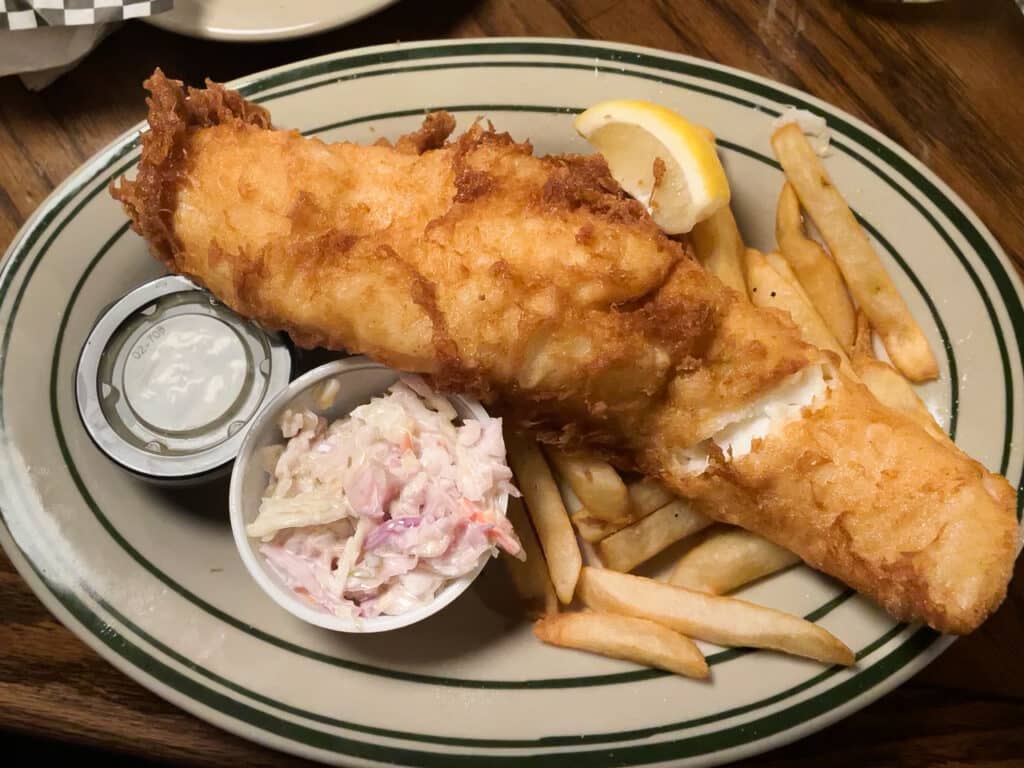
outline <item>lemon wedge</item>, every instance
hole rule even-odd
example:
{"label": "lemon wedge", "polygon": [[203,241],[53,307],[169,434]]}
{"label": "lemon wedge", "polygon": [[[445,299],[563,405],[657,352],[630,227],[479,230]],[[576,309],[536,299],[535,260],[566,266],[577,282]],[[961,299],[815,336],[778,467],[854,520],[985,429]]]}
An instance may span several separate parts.
{"label": "lemon wedge", "polygon": [[646,101],[622,99],[600,102],[576,117],[575,128],[605,159],[613,176],[626,192],[645,205],[655,222],[668,234],[688,233],[695,224],[709,217],[730,200],[730,190],[726,174],[715,150],[713,134],[705,127],[691,123],[670,109]]}

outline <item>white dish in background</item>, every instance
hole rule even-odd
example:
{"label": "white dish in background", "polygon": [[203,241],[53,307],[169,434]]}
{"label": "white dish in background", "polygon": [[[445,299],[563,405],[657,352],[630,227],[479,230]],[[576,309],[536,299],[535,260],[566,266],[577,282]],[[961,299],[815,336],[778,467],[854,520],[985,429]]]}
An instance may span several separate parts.
{"label": "white dish in background", "polygon": [[[137,130],[97,154],[45,201],[12,244],[0,274],[0,538],[22,576],[56,616],[126,674],[201,718],[273,748],[340,765],[662,765],[709,766],[749,757],[805,736],[856,711],[917,673],[952,641],[929,630],[894,622],[866,600],[806,568],[795,568],[740,591],[742,598],[816,619],[857,652],[858,665],[843,670],[767,652],[724,651],[705,644],[712,678],[706,683],[539,643],[527,622],[510,616],[497,588],[503,570],[492,562],[461,598],[427,621],[396,631],[367,636],[323,631],[291,616],[268,600],[239,560],[227,517],[227,487],[169,493],[133,479],[96,450],[77,417],[73,383],[76,358],[93,320],[111,301],[162,272],[107,191],[108,181],[132,170],[139,154]],[[626,96],[657,101],[707,125],[718,137],[740,227],[750,244],[765,250],[774,244],[774,210],[783,178],[768,147],[772,121],[789,105],[809,109],[827,118],[833,139],[825,166],[867,226],[885,263],[940,358],[941,379],[918,390],[965,450],[1018,485],[1024,468],[1024,310],[1019,279],[993,237],[960,199],[909,153],[863,123],[820,100],[768,80],[701,60],[623,45],[547,39],[497,39],[418,43],[348,51],[239,80],[243,93],[271,109],[275,124],[329,140],[371,142],[415,130],[427,109],[448,108],[463,129],[480,116],[544,153],[589,151],[572,126],[572,113],[607,98]]]}
{"label": "white dish in background", "polygon": [[[400,377],[398,372],[357,355],[316,367],[295,380],[266,405],[252,423],[233,466],[229,502],[229,514],[234,539],[242,560],[254,580],[277,604],[295,616],[313,625],[340,632],[369,633],[389,631],[412,625],[434,615],[458,598],[474,581],[491,558],[486,554],[471,572],[445,583],[429,604],[401,614],[354,619],[335,615],[312,606],[293,592],[272,569],[259,551],[259,540],[249,536],[245,528],[256,518],[268,478],[260,456],[263,449],[283,444],[279,424],[285,410],[311,410],[331,422],[344,417],[357,407],[369,402],[372,397],[385,394],[388,387]],[[461,419],[483,419],[489,415],[477,401],[457,395],[447,397]],[[332,380],[337,381],[339,389],[330,407],[324,409],[317,403],[321,386]],[[504,495],[500,502],[501,512],[506,512],[508,498]]]}
{"label": "white dish in background", "polygon": [[260,42],[303,37],[353,23],[394,3],[398,0],[175,0],[173,10],[141,18],[145,22],[169,31],[192,37],[239,42]]}

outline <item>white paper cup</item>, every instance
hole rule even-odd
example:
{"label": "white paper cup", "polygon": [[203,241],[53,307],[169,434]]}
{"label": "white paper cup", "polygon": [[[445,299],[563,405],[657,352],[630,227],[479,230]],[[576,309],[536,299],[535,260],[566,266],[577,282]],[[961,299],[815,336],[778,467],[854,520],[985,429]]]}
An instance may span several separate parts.
{"label": "white paper cup", "polygon": [[[285,410],[308,409],[332,421],[343,417],[375,396],[383,394],[401,376],[399,372],[361,357],[351,357],[322,365],[298,378],[266,405],[253,422],[237,456],[232,472],[229,501],[230,520],[235,542],[243,563],[258,585],[280,606],[302,620],[318,626],[342,632],[363,633],[387,631],[411,625],[436,613],[453,601],[469,587],[482,570],[491,555],[485,553],[476,567],[468,574],[446,582],[428,604],[399,615],[383,615],[370,618],[340,617],[299,597],[281,579],[259,551],[260,540],[247,535],[245,527],[256,518],[261,500],[269,479],[261,458],[264,448],[284,443],[278,422]],[[448,399],[461,418],[485,418],[488,414],[478,401],[458,395],[449,395]],[[332,379],[338,382],[339,388],[332,405],[326,409],[319,408],[317,402],[322,385]],[[503,495],[499,502],[501,513],[506,512],[507,496]]]}

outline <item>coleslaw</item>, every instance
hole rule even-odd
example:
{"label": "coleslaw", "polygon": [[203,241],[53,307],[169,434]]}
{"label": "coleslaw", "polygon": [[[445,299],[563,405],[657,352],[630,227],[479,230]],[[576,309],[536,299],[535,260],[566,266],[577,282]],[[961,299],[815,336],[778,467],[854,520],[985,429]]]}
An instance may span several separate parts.
{"label": "coleslaw", "polygon": [[256,518],[246,529],[249,536],[262,539],[260,551],[271,567],[294,592],[327,611],[342,616],[366,617],[401,614],[430,602],[446,582],[471,573],[487,555],[497,556],[499,548],[521,558],[522,548],[500,502],[509,495],[519,495],[507,465],[500,418],[459,420],[452,404],[417,377],[406,377],[390,387],[389,391],[332,423],[310,410],[284,412],[279,425],[286,443],[271,450],[267,464],[271,476]]}

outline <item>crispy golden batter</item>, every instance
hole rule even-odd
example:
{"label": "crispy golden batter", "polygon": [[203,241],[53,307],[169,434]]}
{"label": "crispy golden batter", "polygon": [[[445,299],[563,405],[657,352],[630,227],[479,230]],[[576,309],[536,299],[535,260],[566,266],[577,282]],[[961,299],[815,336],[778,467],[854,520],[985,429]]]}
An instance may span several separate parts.
{"label": "crispy golden batter", "polygon": [[730,463],[721,462],[697,478],[675,478],[674,488],[695,498],[698,509],[715,518],[742,526],[796,552],[808,565],[839,576],[853,588],[871,595],[895,617],[924,620],[934,627],[957,633],[969,633],[997,606],[1011,574],[1017,543],[1014,491],[1005,480],[967,458],[950,444],[936,441],[908,417],[879,405],[861,384],[847,380],[833,389],[825,405],[766,439],[748,455]]}
{"label": "crispy golden batter", "polygon": [[473,393],[510,420],[537,430],[543,440],[598,448],[622,467],[636,467],[695,498],[708,515],[743,525],[791,549],[811,564],[868,593],[900,618],[922,618],[941,630],[971,631],[1003,599],[1015,551],[1014,493],[1005,482],[953,448],[934,441],[908,420],[878,406],[862,386],[838,379],[827,406],[757,445],[746,458],[729,461],[719,455],[701,476],[684,471],[679,452],[712,436],[787,377],[813,364],[832,370],[832,361],[804,343],[784,315],[754,308],[701,269],[686,246],[666,237],[614,181],[599,156],[534,157],[531,147],[478,124],[451,142],[452,116],[432,114],[421,130],[390,145],[327,144],[292,131],[272,131],[267,113],[214,84],[187,92],[157,71],[151,81],[150,121],[138,177],[113,189],[138,230],[172,271],[190,276],[244,316],[286,331],[300,344],[364,353],[393,366],[430,375],[439,386]]}
{"label": "crispy golden batter", "polygon": [[444,144],[455,123],[448,114],[429,116],[422,130],[391,145],[326,144],[293,131],[268,131],[268,115],[215,85],[186,97],[179,86],[157,74],[150,83],[152,114],[139,176],[116,191],[139,230],[170,269],[194,278],[242,314],[289,332],[299,344],[362,352],[402,369],[432,374],[440,385],[469,391],[562,441],[584,437],[621,453],[623,424],[630,432],[681,369],[689,373],[676,404],[687,418],[679,438],[687,445],[714,432],[719,417],[806,364],[813,352],[796,343],[797,334],[785,323],[748,309],[735,293],[708,279],[687,249],[663,235],[637,203],[622,192],[599,157],[534,157],[530,145],[476,125],[455,141]]}

